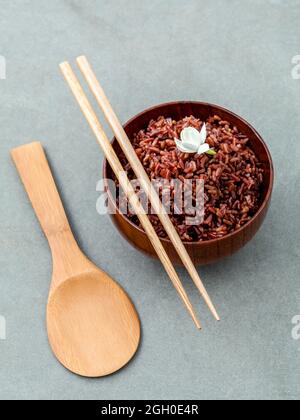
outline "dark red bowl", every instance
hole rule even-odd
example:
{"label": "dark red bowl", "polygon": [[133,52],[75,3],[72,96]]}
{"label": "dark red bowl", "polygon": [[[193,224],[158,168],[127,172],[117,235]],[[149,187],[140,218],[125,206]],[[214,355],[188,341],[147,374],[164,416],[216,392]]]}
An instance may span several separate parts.
{"label": "dark red bowl", "polygon": [[[238,127],[239,130],[249,137],[251,146],[264,168],[264,178],[262,188],[261,201],[260,206],[257,212],[250,221],[238,230],[220,239],[215,239],[202,242],[184,243],[194,263],[203,265],[215,262],[225,257],[233,254],[249,242],[255,235],[261,226],[267,213],[270,204],[274,180],[274,172],[272,160],[270,153],[264,141],[254,128],[246,121],[232,112],[221,107],[207,103],[195,102],[174,102],[155,106],[139,114],[126,123],[124,127],[127,134],[131,140],[136,132],[147,127],[151,119],[156,119],[160,116],[170,117],[176,120],[192,115],[203,120],[207,119],[210,115],[218,115],[224,120],[226,120]],[[106,182],[108,197],[108,202],[112,213],[111,217],[119,232],[133,245],[140,250],[148,254],[157,258],[156,254],[147,236],[144,231],[131,222],[128,218],[119,212],[108,185]],[[170,240],[168,239],[161,239],[161,240],[173,263],[181,265],[181,261]],[[103,171],[104,180],[113,179],[113,173],[107,161],[105,159]],[[114,148],[118,154],[121,150],[115,138],[112,142]]]}

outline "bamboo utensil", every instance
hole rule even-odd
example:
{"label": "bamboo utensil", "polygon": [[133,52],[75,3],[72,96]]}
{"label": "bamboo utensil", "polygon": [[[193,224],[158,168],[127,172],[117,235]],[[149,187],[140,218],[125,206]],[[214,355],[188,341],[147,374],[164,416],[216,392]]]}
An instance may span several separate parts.
{"label": "bamboo utensil", "polygon": [[65,62],[60,65],[61,70],[91,128],[95,135],[97,140],[110,164],[132,206],[139,218],[143,227],[149,238],[173,284],[199,330],[201,326],[193,309],[192,305],[172,264],[154,229],[145,212],[128,178],[99,121],[95,113],[69,63]]}
{"label": "bamboo utensil", "polygon": [[75,240],[66,216],[42,147],[40,143],[32,143],[13,150],[11,154],[37,216],[51,248],[53,261],[53,273],[47,309],[47,324],[49,341],[53,351],[60,362],[71,371],[79,375],[90,377],[98,377],[107,375],[117,371],[127,364],[136,352],[140,341],[140,322],[136,311],[128,296],[120,286],[104,272],[89,261],[79,248]]}
{"label": "bamboo utensil", "polygon": [[77,63],[89,86],[105,116],[114,133],[119,144],[132,168],[139,180],[141,186],[150,200],[154,210],[159,218],[184,265],[213,315],[219,321],[219,316],[206,290],[194,265],[189,255],[167,213],[155,189],[152,185],[146,172],[142,164],[137,156],[133,147],[127,135],[115,113],[100,84],[86,57],[82,56],[77,58]]}

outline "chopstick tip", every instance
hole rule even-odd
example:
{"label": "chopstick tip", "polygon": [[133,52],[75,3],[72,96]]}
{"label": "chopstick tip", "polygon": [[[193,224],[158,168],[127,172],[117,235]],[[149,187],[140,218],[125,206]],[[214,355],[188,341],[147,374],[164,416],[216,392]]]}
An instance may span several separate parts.
{"label": "chopstick tip", "polygon": [[198,330],[201,331],[202,329],[202,327],[199,321],[195,316],[194,318],[194,322]]}
{"label": "chopstick tip", "polygon": [[217,312],[216,311],[215,309],[213,312],[213,314],[215,318],[218,322],[221,320]]}
{"label": "chopstick tip", "polygon": [[67,66],[69,65],[68,61],[65,61],[61,63],[60,62],[59,66],[62,71]]}
{"label": "chopstick tip", "polygon": [[78,63],[82,62],[83,61],[87,61],[87,59],[85,55],[81,55],[77,57],[76,60]]}

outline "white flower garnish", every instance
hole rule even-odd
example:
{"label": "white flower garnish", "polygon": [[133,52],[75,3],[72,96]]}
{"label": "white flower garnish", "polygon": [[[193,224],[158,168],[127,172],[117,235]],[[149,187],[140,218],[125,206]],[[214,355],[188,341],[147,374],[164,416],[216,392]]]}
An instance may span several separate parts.
{"label": "white flower garnish", "polygon": [[188,127],[183,129],[180,136],[181,140],[175,139],[176,146],[181,152],[186,153],[195,153],[199,154],[208,153],[214,155],[217,153],[213,150],[209,148],[211,147],[206,143],[207,133],[206,124],[204,124],[200,132],[193,127]]}

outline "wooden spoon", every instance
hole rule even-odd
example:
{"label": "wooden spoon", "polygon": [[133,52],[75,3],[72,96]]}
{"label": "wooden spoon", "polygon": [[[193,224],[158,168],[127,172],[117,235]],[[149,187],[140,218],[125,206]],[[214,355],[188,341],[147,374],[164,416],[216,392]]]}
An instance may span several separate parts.
{"label": "wooden spoon", "polygon": [[47,309],[47,327],[50,344],[55,355],[64,366],[76,374],[89,377],[99,377],[111,374],[125,366],[136,352],[140,341],[140,324],[137,312],[129,298],[120,286],[105,273],[88,260],[79,248],[73,235],[64,210],[42,147],[40,143],[33,143],[14,149],[11,153],[26,190],[51,248],[53,260],[53,273]]}

